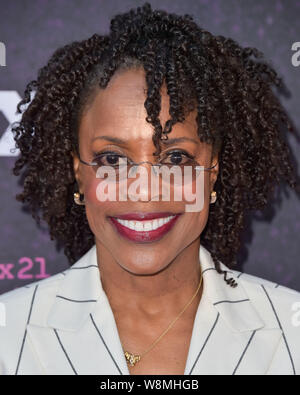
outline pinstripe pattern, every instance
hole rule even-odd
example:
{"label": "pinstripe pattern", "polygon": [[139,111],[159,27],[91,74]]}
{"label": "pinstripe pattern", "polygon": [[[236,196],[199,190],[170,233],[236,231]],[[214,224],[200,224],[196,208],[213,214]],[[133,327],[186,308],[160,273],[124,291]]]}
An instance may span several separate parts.
{"label": "pinstripe pattern", "polygon": [[[54,277],[51,281],[43,280],[12,293],[6,298],[2,299],[9,313],[9,326],[0,329],[0,356],[0,368],[9,374],[70,374],[125,375],[130,374],[123,352],[118,330],[108,298],[102,287],[95,246],[71,267]],[[292,293],[280,286],[269,282],[264,284],[263,280],[238,271],[229,271],[225,265],[219,264],[222,270],[232,274],[239,286],[234,288],[226,283],[223,275],[217,272],[212,259],[207,250],[200,246],[199,259],[203,276],[203,291],[194,322],[184,373],[188,375],[197,374],[205,375],[268,374],[280,374],[281,370],[288,374],[300,374],[300,342],[299,329],[292,325],[288,311],[294,302],[300,301],[300,293]],[[24,307],[25,314],[19,314],[20,306]],[[25,343],[30,340],[30,347]]]}
{"label": "pinstripe pattern", "polygon": [[92,314],[90,314],[90,317],[95,328],[104,345],[115,365],[121,376],[123,374],[118,365],[110,350],[107,345],[102,336],[93,318]]}
{"label": "pinstripe pattern", "polygon": [[72,302],[78,303],[82,303],[97,302],[97,300],[96,299],[86,300],[76,300],[65,297],[61,295],[56,295],[57,298],[59,298]]}
{"label": "pinstripe pattern", "polygon": [[241,362],[243,359],[249,346],[253,339],[256,332],[257,331],[253,331],[251,336],[248,342],[246,347],[243,352],[239,360],[235,369],[234,370],[233,375],[235,375],[241,363]]}
{"label": "pinstripe pattern", "polygon": [[74,367],[72,362],[65,349],[60,338],[56,329],[54,329],[54,332],[63,351],[73,371],[76,376],[77,374],[77,372]]}
{"label": "pinstripe pattern", "polygon": [[[22,355],[25,342],[27,334],[27,326],[26,327],[24,334],[20,351],[19,355],[16,369],[15,374],[16,376],[18,373],[18,372]],[[31,315],[34,302],[36,293],[38,288],[38,285],[35,287],[31,301],[30,308],[27,321],[27,325],[28,325],[29,324]]]}
{"label": "pinstripe pattern", "polygon": [[242,300],[238,300],[234,301],[234,300],[232,301],[228,300],[224,300],[213,303],[215,306],[219,304],[226,303],[241,303],[243,302],[250,301],[250,299],[244,299]]}
{"label": "pinstripe pattern", "polygon": [[220,313],[218,313],[215,321],[205,341],[205,342],[202,347],[189,373],[190,376],[195,367],[198,362],[200,357],[208,342],[208,341],[216,327],[218,321],[220,316]]}
{"label": "pinstripe pattern", "polygon": [[296,375],[296,372],[294,363],[288,343],[284,332],[280,321],[277,313],[275,309],[274,305],[272,301],[263,284],[261,286],[265,293],[271,306],[277,321],[279,326],[282,331],[283,336],[286,346],[287,350],[291,363],[294,375]]}
{"label": "pinstripe pattern", "polygon": [[91,267],[95,267],[95,268],[99,269],[98,265],[87,265],[89,266],[81,267],[70,267],[69,271],[70,270],[74,270],[87,269]]}

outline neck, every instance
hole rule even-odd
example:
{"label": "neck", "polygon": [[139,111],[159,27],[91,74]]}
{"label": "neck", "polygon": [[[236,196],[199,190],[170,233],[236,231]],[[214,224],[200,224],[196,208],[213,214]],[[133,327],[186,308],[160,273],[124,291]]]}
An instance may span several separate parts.
{"label": "neck", "polygon": [[[122,268],[119,264],[115,262],[109,251],[104,248],[104,246],[96,242],[98,263],[101,262],[101,283],[112,308],[115,312],[122,311],[130,312],[134,311],[135,315],[140,314],[151,318],[162,313],[165,314],[167,305],[168,314],[173,315],[178,313],[178,308],[185,305],[192,297],[196,291],[200,282],[201,267],[199,261],[199,255],[200,239],[196,239],[169,263],[165,269],[160,272],[153,275],[135,275]],[[202,286],[194,299],[193,304],[198,305],[201,297]]]}

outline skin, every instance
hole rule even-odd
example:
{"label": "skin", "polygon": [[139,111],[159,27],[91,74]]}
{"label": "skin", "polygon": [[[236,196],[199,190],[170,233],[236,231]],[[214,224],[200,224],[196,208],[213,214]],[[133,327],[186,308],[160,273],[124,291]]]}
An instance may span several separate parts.
{"label": "skin", "polygon": [[[122,345],[124,349],[139,355],[148,348],[169,325],[193,296],[198,286],[200,278],[199,251],[200,237],[208,218],[211,192],[218,175],[218,164],[212,171],[204,171],[204,207],[202,211],[189,213],[184,211],[185,201],[151,201],[150,192],[146,201],[100,202],[96,197],[96,187],[99,182],[92,168],[81,163],[73,152],[74,171],[80,193],[84,193],[86,213],[90,227],[95,237],[98,262],[101,273],[101,281],[113,311]],[[147,114],[144,107],[146,83],[144,69],[134,69],[125,71],[117,71],[110,81],[106,89],[97,91],[92,101],[84,111],[79,127],[79,146],[81,158],[86,161],[92,161],[93,153],[108,149],[126,155],[136,162],[145,161],[155,162],[153,155],[155,147],[152,141],[153,126],[145,120]],[[192,303],[177,322],[155,347],[133,367],[129,367],[130,374],[183,374],[185,366],[195,316],[201,297],[204,283]],[[109,221],[108,216],[116,216],[134,211],[152,212],[165,211],[182,214],[173,228],[161,240],[148,244],[135,243],[120,236]],[[164,146],[166,150],[183,149],[196,157],[197,162],[206,167],[214,165],[218,160],[217,154],[212,157],[212,147],[200,141],[197,135],[196,111],[192,111],[186,118],[185,122],[175,124],[168,138],[183,137],[193,138],[196,142],[186,141]],[[164,83],[161,90],[162,98],[160,119],[162,127],[169,118],[169,97]],[[105,135],[122,139],[126,142],[122,145],[94,138]]]}

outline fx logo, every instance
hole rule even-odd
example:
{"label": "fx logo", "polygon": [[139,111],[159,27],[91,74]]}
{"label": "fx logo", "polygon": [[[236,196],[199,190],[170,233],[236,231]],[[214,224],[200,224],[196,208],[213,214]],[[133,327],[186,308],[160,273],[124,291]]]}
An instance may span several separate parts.
{"label": "fx logo", "polygon": [[0,42],[0,66],[6,66],[6,48],[4,43]]}
{"label": "fx logo", "polygon": [[4,116],[7,120],[9,124],[5,131],[0,130],[0,156],[18,156],[20,151],[16,149],[14,153],[10,151],[15,147],[15,142],[13,138],[13,134],[11,130],[11,125],[12,123],[20,120],[20,114],[16,114],[17,105],[21,99],[19,95],[16,91],[0,91],[0,111]]}

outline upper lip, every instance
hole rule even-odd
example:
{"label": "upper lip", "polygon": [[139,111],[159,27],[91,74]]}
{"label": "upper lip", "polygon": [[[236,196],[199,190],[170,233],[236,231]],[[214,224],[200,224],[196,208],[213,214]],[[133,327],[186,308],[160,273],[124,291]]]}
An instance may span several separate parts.
{"label": "upper lip", "polygon": [[117,215],[112,217],[115,218],[126,220],[149,220],[166,217],[177,215],[181,214],[181,213],[161,212],[132,212],[130,213]]}

